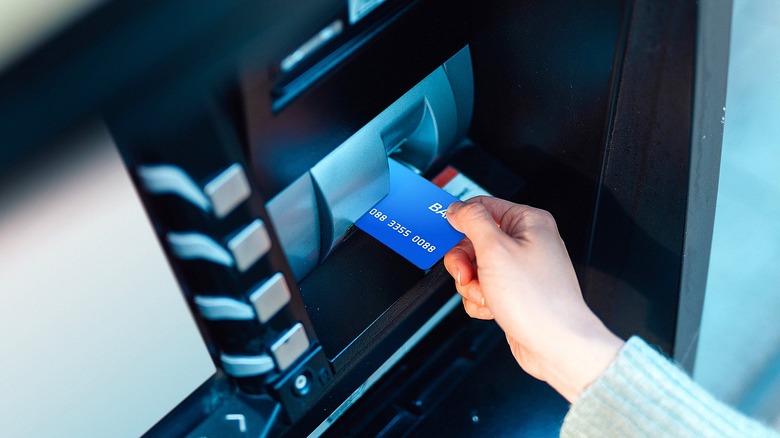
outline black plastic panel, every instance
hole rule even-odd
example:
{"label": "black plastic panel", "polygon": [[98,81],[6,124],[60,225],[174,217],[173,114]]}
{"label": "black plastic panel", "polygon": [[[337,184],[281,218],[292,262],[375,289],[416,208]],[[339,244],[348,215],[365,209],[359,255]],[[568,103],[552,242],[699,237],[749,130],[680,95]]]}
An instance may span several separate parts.
{"label": "black plastic panel", "polygon": [[335,360],[347,346],[351,343],[411,287],[423,277],[424,272],[361,230],[355,228],[353,233],[325,261],[300,283],[299,287],[312,322],[328,357]]}
{"label": "black plastic panel", "polygon": [[453,7],[439,0],[418,2],[399,17],[394,17],[383,32],[368,42],[351,58],[344,62],[323,80],[312,84],[309,90],[277,114],[272,110],[274,79],[269,71],[262,71],[247,75],[243,86],[249,136],[249,154],[265,196],[270,199],[305,172],[458,51],[466,45],[465,7]]}
{"label": "black plastic panel", "polygon": [[586,276],[584,292],[589,303],[621,337],[639,334],[671,355],[675,337],[683,255],[682,251],[686,218],[693,104],[694,62],[697,8],[694,2],[666,1],[636,1],[631,12],[631,29],[626,43],[622,69],[618,78],[614,117],[606,150]]}
{"label": "black plastic panel", "polygon": [[448,436],[477,436],[486,437],[509,436],[560,437],[560,428],[570,404],[544,382],[539,381],[523,372],[512,357],[507,344],[501,343],[485,354],[490,360],[484,360],[464,378],[462,384],[458,386],[406,436],[413,437]]}
{"label": "black plastic panel", "polygon": [[549,211],[554,215],[576,267],[581,267],[587,245],[607,130],[612,92],[611,84],[616,51],[621,38],[624,2],[616,0],[580,1],[507,1],[499,0],[488,3],[476,2],[472,5],[474,17],[471,44],[475,78],[475,106],[471,137],[478,146],[490,152],[525,179],[528,186],[517,200]]}

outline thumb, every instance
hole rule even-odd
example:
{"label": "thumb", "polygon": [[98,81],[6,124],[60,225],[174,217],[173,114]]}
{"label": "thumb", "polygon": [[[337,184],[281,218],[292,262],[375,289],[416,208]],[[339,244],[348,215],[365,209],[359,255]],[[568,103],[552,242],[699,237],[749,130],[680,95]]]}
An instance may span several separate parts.
{"label": "thumb", "polygon": [[481,203],[477,202],[471,203],[455,202],[448,207],[447,212],[447,220],[456,230],[465,234],[473,244],[476,251],[479,252],[488,242],[493,242],[503,234],[489,210]]}

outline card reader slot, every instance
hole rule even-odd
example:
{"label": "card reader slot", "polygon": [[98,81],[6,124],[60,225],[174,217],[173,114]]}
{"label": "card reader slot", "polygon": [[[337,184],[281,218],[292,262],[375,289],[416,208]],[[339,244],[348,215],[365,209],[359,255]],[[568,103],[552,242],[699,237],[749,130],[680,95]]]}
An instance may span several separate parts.
{"label": "card reader slot", "polygon": [[371,122],[360,130],[313,167],[310,171],[317,196],[322,231],[321,236],[320,261],[324,260],[339,243],[352,224],[388,193],[390,184],[387,157],[384,146]]}
{"label": "card reader slot", "polygon": [[381,114],[378,118],[383,118],[381,137],[388,154],[393,158],[424,172],[438,156],[449,147],[453,146],[457,141],[458,119],[456,104],[452,89],[443,68],[441,66]]}
{"label": "card reader slot", "polygon": [[311,175],[307,172],[270,201],[266,206],[269,215],[273,223],[291,269],[296,279],[301,279],[317,265],[320,256],[321,238],[321,229],[317,195]]}

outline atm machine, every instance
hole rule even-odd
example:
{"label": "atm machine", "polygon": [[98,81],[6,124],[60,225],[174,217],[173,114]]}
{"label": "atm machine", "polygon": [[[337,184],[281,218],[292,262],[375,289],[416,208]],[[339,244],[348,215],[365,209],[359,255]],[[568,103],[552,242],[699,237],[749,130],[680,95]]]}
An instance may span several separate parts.
{"label": "atm machine", "polygon": [[[72,133],[97,132],[114,144],[171,271],[180,294],[211,365],[208,375],[157,419],[140,428],[149,436],[494,436],[498,434],[556,436],[568,404],[550,388],[528,376],[515,364],[496,324],[468,319],[443,264],[422,270],[353,225],[389,192],[391,165],[398,164],[442,186],[457,179],[456,197],[477,191],[546,209],[556,217],[589,305],[622,338],[636,333],[692,369],[711,239],[724,110],[731,2],[611,0],[511,1],[373,0],[262,2],[153,1],[101,3],[5,69],[0,77],[0,130],[6,174]],[[132,390],[141,401],[156,394],[142,385]],[[190,364],[186,358],[167,367],[185,370]],[[164,311],[153,296],[143,302]]]}

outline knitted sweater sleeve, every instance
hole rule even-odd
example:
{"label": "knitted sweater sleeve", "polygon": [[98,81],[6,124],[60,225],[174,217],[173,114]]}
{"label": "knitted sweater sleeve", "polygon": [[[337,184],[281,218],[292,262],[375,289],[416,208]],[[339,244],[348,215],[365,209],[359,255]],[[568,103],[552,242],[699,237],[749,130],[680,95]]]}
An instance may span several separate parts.
{"label": "knitted sweater sleeve", "polygon": [[683,370],[638,337],[632,337],[624,346],[616,358],[603,374],[587,388],[573,404],[563,423],[560,436],[565,438],[587,437],[780,437],[778,433],[771,430],[720,402],[691,380]]}

